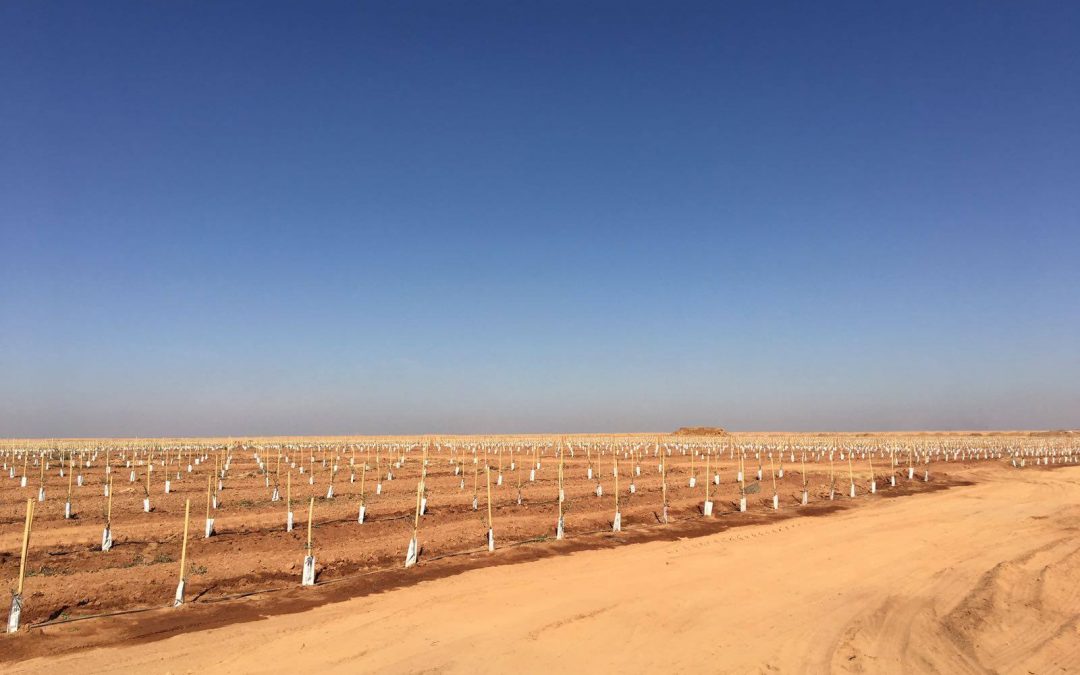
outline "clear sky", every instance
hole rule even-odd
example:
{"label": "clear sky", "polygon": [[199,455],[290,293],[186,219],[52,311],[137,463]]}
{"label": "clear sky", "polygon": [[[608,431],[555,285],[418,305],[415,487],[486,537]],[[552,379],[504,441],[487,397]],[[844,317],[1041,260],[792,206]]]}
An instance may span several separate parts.
{"label": "clear sky", "polygon": [[740,430],[1080,427],[1080,2],[407,2],[4,2],[0,13],[0,436],[660,431],[688,424],[717,424]]}

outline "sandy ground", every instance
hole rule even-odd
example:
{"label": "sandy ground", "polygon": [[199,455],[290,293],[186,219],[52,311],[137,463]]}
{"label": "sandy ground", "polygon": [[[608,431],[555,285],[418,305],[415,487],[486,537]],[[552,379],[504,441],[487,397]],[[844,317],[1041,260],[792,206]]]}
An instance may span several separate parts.
{"label": "sandy ground", "polygon": [[897,499],[883,499],[821,518],[799,518],[748,526],[699,537],[580,552],[513,565],[484,568],[295,613],[127,645],[6,664],[6,672],[101,672],[294,671],[347,672],[531,672],[570,667],[577,672],[647,671],[690,672],[943,672],[1063,673],[1080,671],[1080,467],[1010,472],[989,466],[970,469],[975,484]]}

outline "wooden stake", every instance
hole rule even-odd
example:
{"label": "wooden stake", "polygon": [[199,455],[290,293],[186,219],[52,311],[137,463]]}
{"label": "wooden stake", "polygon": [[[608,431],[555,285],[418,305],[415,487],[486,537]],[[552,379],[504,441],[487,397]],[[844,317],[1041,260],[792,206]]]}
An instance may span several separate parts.
{"label": "wooden stake", "polygon": [[183,535],[180,568],[180,581],[183,582],[186,578],[186,551],[189,533],[189,520],[191,503],[190,499],[185,499],[185,515]]}
{"label": "wooden stake", "polygon": [[315,498],[311,495],[309,503],[308,521],[307,528],[307,541],[306,548],[309,555],[311,555],[312,547],[312,533],[313,511]]}
{"label": "wooden stake", "polygon": [[23,538],[21,550],[19,574],[17,585],[16,595],[21,595],[23,590],[26,562],[35,504],[34,499],[27,499]]}
{"label": "wooden stake", "polygon": [[829,456],[829,470],[830,492],[831,496],[835,489],[836,481],[835,477],[834,466],[834,456],[832,451],[830,449]]}
{"label": "wooden stake", "polygon": [[619,483],[618,460],[617,452],[613,452],[612,454],[613,458],[614,489],[615,512],[619,513]]}
{"label": "wooden stake", "polygon": [[[517,487],[517,495],[518,503],[521,504],[522,494],[521,465],[521,461],[518,461],[514,464],[515,468]],[[511,456],[511,461],[514,462],[513,455],[513,450]]]}
{"label": "wooden stake", "polygon": [[558,485],[558,523],[563,523],[564,511],[563,501],[564,495],[563,479],[564,467],[564,451],[561,441],[559,447]]}
{"label": "wooden stake", "polygon": [[208,474],[208,483],[206,497],[206,519],[209,520],[211,512],[211,502],[212,484],[214,477]]}
{"label": "wooden stake", "polygon": [[849,474],[850,486],[854,486],[853,470],[852,457],[852,453],[849,448],[848,456],[849,466]]}
{"label": "wooden stake", "polygon": [[360,497],[361,505],[366,505],[365,496],[365,486],[367,463],[367,458],[365,457],[362,468],[361,480],[360,493]]}
{"label": "wooden stake", "polygon": [[705,492],[705,501],[708,502],[710,497],[710,486],[712,482],[711,463],[711,449],[706,452]]}
{"label": "wooden stake", "polygon": [[667,492],[666,454],[660,444],[660,440],[658,436],[656,443],[661,459],[662,493],[663,522],[666,523],[667,519],[668,501]]}
{"label": "wooden stake", "polygon": [[106,517],[106,527],[111,527],[111,507],[113,499],[113,477],[111,472],[108,477],[108,493]]}
{"label": "wooden stake", "polygon": [[740,447],[739,464],[740,486],[740,498],[745,498],[746,494],[745,487],[745,451]]}
{"label": "wooden stake", "polygon": [[474,486],[473,495],[474,505],[478,497],[478,469],[479,463],[477,454],[473,454],[474,474]]}
{"label": "wooden stake", "polygon": [[486,466],[485,469],[486,473],[487,491],[487,502],[488,520],[489,530],[493,529],[492,510],[491,483],[491,477],[490,475],[491,471],[490,466]]}
{"label": "wooden stake", "polygon": [[419,481],[418,483],[415,514],[414,521],[413,538],[415,539],[417,535],[420,513],[422,487]]}

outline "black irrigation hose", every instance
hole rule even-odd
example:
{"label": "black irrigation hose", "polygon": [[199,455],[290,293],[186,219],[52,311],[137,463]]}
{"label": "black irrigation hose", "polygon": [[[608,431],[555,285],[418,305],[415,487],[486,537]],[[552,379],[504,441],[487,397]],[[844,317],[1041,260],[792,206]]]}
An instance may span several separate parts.
{"label": "black irrigation hose", "polygon": [[28,629],[38,628],[74,622],[91,619],[108,617],[145,612],[159,609],[156,607],[145,607],[132,609],[114,611],[92,615],[88,615],[51,620],[37,623],[27,624]]}

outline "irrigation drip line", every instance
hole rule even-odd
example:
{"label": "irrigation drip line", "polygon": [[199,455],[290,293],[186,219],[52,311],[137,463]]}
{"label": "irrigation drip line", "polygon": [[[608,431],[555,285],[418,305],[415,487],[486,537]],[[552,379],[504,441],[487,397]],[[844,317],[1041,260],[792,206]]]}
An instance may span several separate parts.
{"label": "irrigation drip line", "polygon": [[[168,607],[167,605],[162,607],[145,607],[43,621],[26,625],[29,630],[76,622],[152,611]],[[294,586],[260,589],[227,595],[190,603],[208,605],[294,589]],[[373,575],[401,569],[397,566],[378,568],[318,582],[314,586],[329,586]],[[486,546],[448,553],[437,556],[424,558],[429,563],[444,559],[487,552]],[[507,543],[502,547],[507,548],[516,547],[532,543],[541,543],[551,539],[547,536],[541,536]],[[566,539],[605,533],[609,530],[596,530],[579,533]]]}
{"label": "irrigation drip line", "polygon": [[[28,629],[41,629],[46,627],[88,620],[143,613],[163,608],[168,605],[115,610],[80,616],[56,618],[26,625]],[[202,598],[218,585],[211,584],[192,599],[190,604],[194,605],[211,604],[233,601],[245,598],[290,590],[297,587],[293,584],[282,586],[250,590],[248,591],[221,595],[204,599]],[[316,582],[316,586],[329,586],[364,578],[374,575],[379,575],[401,570],[399,564],[369,569]],[[423,563],[433,563],[446,559],[464,557],[470,557],[487,554],[488,548],[484,546],[456,551],[451,551],[438,555],[424,556]],[[571,536],[564,538],[570,540],[577,540],[598,535],[606,535],[604,540],[626,543],[626,540],[620,537],[608,527],[589,531],[578,530]],[[261,528],[227,531],[218,533],[219,538],[236,538],[254,533],[267,534],[276,531],[276,527]],[[549,534],[527,539],[502,543],[500,548],[512,548],[530,544],[547,542],[552,539]],[[94,548],[84,548],[77,546],[62,547],[55,551],[47,550],[47,556],[64,556],[94,550]],[[371,523],[392,522],[402,520],[408,520],[414,516],[408,512],[368,519]],[[178,537],[171,535],[167,535],[162,539],[153,541],[135,540],[125,541],[124,544],[131,545],[158,544],[175,541]],[[353,518],[335,518],[312,524],[309,521],[309,527],[321,527],[353,522]],[[633,532],[640,531],[654,531],[658,528],[651,523],[647,521],[635,526],[628,527],[623,530]],[[561,501],[556,499],[541,501],[532,501],[526,500],[526,504],[536,506],[557,504]],[[491,505],[489,487],[489,509],[494,508],[500,510],[506,508],[513,508],[513,504],[508,503]],[[470,513],[466,508],[459,509],[451,508],[445,512],[452,515]],[[807,473],[804,469],[801,473],[804,478],[803,486],[805,491],[807,484],[805,480]],[[410,577],[405,577],[400,585],[408,585]],[[660,522],[660,518],[656,511],[652,511],[653,516]],[[850,468],[850,459],[855,456],[853,450],[848,455]],[[18,521],[0,521],[0,524],[17,522]],[[350,497],[346,501],[355,502],[355,497]],[[733,513],[721,513],[717,515],[737,515]],[[126,490],[127,493],[137,493],[137,490]],[[254,473],[243,476],[249,478],[254,475],[259,475]],[[519,485],[519,499],[521,489],[525,485]],[[160,513],[173,513],[170,509]],[[548,550],[558,554],[558,549]],[[267,471],[263,471],[263,475],[269,475]],[[751,485],[761,486],[760,482]],[[490,464],[484,467],[490,470]],[[599,474],[595,480],[599,483]],[[791,495],[797,498],[797,492]],[[759,455],[759,472],[761,472]],[[773,456],[770,452],[770,463]],[[282,575],[284,579],[290,575]],[[671,456],[670,450],[666,456]],[[895,474],[895,465],[892,473]],[[873,463],[870,470],[873,471]],[[709,480],[707,474],[705,480]],[[719,524],[719,520],[713,522]],[[311,517],[309,508],[309,518]]]}
{"label": "irrigation drip line", "polygon": [[119,610],[97,614],[51,620],[27,625],[28,629],[40,628],[49,626],[75,622],[86,620],[146,612],[160,608],[156,607],[145,607],[123,610]]}

